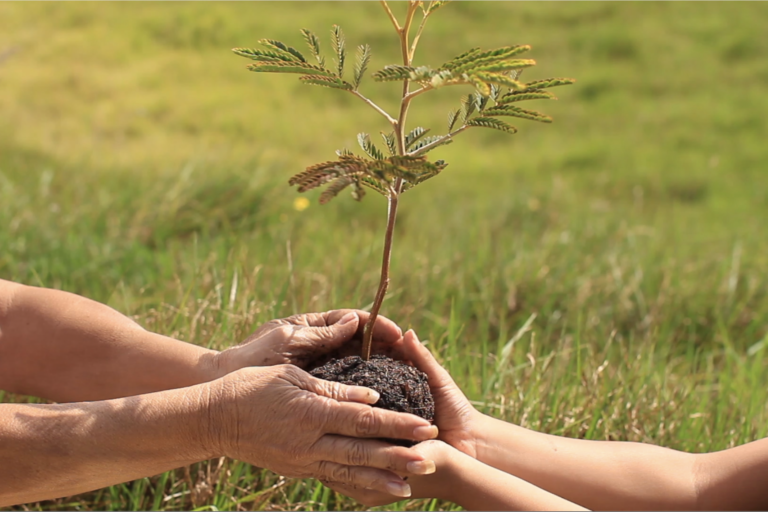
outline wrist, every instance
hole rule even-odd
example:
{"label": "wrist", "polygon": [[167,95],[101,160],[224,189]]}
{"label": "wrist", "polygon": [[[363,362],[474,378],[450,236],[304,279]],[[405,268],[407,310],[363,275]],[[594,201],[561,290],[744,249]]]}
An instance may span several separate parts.
{"label": "wrist", "polygon": [[491,453],[498,448],[493,441],[493,437],[491,434],[493,430],[494,424],[497,420],[476,410],[477,414],[471,423],[471,435],[475,442],[476,454],[476,460],[483,462],[488,461]]}

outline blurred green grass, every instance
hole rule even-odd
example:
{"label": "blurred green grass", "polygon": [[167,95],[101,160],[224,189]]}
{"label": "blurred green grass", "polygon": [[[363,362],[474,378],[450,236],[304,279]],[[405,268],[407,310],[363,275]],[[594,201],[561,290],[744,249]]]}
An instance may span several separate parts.
{"label": "blurred green grass", "polygon": [[[476,130],[433,154],[451,164],[442,175],[404,196],[393,256],[393,283],[382,313],[421,334],[477,405],[490,414],[552,433],[590,438],[646,441],[689,450],[716,450],[766,435],[766,358],[768,303],[768,176],[768,114],[767,3],[455,2],[430,19],[416,62],[437,64],[470,47],[530,43],[539,66],[525,73],[528,80],[550,76],[577,77],[578,84],[556,91],[561,101],[535,105],[556,119],[552,126],[520,122],[515,136]],[[300,46],[302,26],[324,35],[334,22],[344,27],[349,46],[370,42],[374,51],[371,70],[398,61],[398,52],[389,23],[377,3],[119,3],[0,3],[0,278],[59,288],[104,301],[158,332],[219,348],[237,342],[262,321],[300,311],[369,305],[378,279],[385,203],[371,194],[359,205],[344,195],[328,206],[296,211],[286,179],[306,166],[333,157],[333,149],[354,146],[357,131],[376,133],[385,128],[375,112],[336,91],[302,86],[293,77],[254,75],[228,49],[270,37]],[[31,505],[40,509],[350,509],[356,504],[309,481],[290,481],[244,464],[217,461],[64,500]],[[460,93],[450,89],[417,99],[411,121],[439,129]],[[398,88],[366,81],[363,90],[390,110],[397,100]],[[416,500],[396,505],[413,510],[450,505]],[[513,337],[535,313],[530,329]]]}

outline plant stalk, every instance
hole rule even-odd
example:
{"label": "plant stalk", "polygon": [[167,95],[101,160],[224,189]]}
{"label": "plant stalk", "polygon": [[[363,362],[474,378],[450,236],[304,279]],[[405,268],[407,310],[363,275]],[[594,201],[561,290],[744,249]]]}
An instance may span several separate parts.
{"label": "plant stalk", "polygon": [[[388,198],[388,217],[382,262],[380,282],[363,336],[362,357],[366,361],[370,359],[372,345],[373,329],[388,288],[392,245],[399,198],[403,185],[403,179],[397,178]],[[390,17],[400,38],[402,58],[404,66],[410,66],[413,54],[416,46],[415,41],[413,47],[409,49],[409,31],[418,6],[418,1],[410,0],[405,21],[401,29],[385,0],[381,2]],[[405,139],[405,123],[410,102],[409,93],[409,80],[404,80],[400,112],[394,128],[398,146],[398,153],[402,156],[406,154]]]}
{"label": "plant stalk", "polygon": [[373,327],[386,294],[390,280],[389,276],[392,244],[394,232],[399,197],[399,193],[391,193],[388,202],[388,218],[386,230],[382,263],[380,282],[370,314],[369,319],[365,327],[363,339],[362,356],[365,361],[370,359],[372,345]]}

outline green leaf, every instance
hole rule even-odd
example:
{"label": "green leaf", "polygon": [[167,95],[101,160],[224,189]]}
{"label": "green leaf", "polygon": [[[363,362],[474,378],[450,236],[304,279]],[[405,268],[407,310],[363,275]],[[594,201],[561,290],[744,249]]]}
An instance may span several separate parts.
{"label": "green leaf", "polygon": [[411,73],[416,69],[410,66],[394,65],[386,65],[383,69],[376,72],[371,76],[377,81],[393,81],[410,79]]}
{"label": "green leaf", "polygon": [[405,136],[405,146],[407,151],[410,147],[410,146],[420,139],[431,130],[420,127],[416,127],[409,133]]}
{"label": "green leaf", "polygon": [[549,116],[535,111],[527,110],[511,105],[504,105],[484,111],[484,116],[506,116],[515,117],[542,122],[547,123],[551,123],[553,119]]}
{"label": "green leaf", "polygon": [[476,47],[471,49],[470,49],[455,57],[441,66],[440,69],[445,70],[450,70],[464,62],[471,57],[481,52],[481,47]]}
{"label": "green leaf", "polygon": [[262,39],[257,42],[263,46],[274,51],[280,52],[288,56],[293,56],[295,60],[306,63],[306,59],[299,51],[294,48],[288,46],[279,41],[268,39]]}
{"label": "green leaf", "polygon": [[455,73],[466,72],[479,67],[501,61],[508,60],[512,57],[530,50],[532,48],[528,45],[518,45],[516,46],[504,47],[492,50],[471,53],[458,59],[458,57],[440,67],[443,69],[450,69]]}
{"label": "green leaf", "polygon": [[384,154],[374,145],[370,139],[369,135],[366,133],[360,133],[356,136],[359,144],[365,153],[375,160],[384,160],[385,158]]}
{"label": "green leaf", "polygon": [[482,96],[476,93],[472,93],[462,98],[462,106],[460,110],[460,118],[463,122],[467,120],[477,109],[478,103],[479,105],[479,100]]}
{"label": "green leaf", "polygon": [[456,123],[456,122],[459,118],[460,113],[462,109],[458,109],[454,110],[451,110],[448,115],[448,132],[451,132]]}
{"label": "green leaf", "polygon": [[324,68],[324,59],[320,53],[320,40],[314,33],[307,29],[301,29],[301,31],[310,50],[310,51],[317,61],[320,66]]}
{"label": "green leaf", "polygon": [[434,12],[448,3],[448,0],[436,0],[438,1],[434,1],[430,2],[430,4],[427,8],[425,14],[428,15],[432,14]]}
{"label": "green leaf", "polygon": [[[441,146],[447,145],[453,142],[453,138],[449,137],[439,136],[430,136],[432,137],[427,137],[419,141],[410,151],[413,154],[419,153],[420,154],[425,154],[434,149]],[[435,144],[425,151],[420,153],[418,152],[423,148],[431,144]],[[440,143],[436,142],[440,141]]]}
{"label": "green leaf", "polygon": [[335,49],[337,57],[336,61],[338,70],[337,75],[341,79],[343,76],[346,52],[345,49],[345,38],[342,29],[337,25],[333,25],[331,32],[331,36],[332,44]]}
{"label": "green leaf", "polygon": [[434,88],[437,88],[443,85],[447,82],[452,80],[456,80],[453,74],[450,70],[439,70],[433,73],[429,81],[430,85]]}
{"label": "green leaf", "polygon": [[470,70],[465,72],[469,73],[469,72],[473,73],[479,71],[494,73],[502,73],[510,71],[534,66],[537,63],[532,59],[514,59],[510,60],[498,61],[487,64],[476,66]]}
{"label": "green leaf", "polygon": [[258,61],[275,61],[294,62],[297,60],[287,55],[285,53],[252,49],[248,48],[233,48],[232,51],[238,55]]}
{"label": "green leaf", "polygon": [[550,78],[527,83],[526,86],[529,89],[540,89],[564,85],[569,85],[575,83],[576,79],[566,78]]}
{"label": "green leaf", "polygon": [[344,149],[336,150],[336,154],[341,157],[342,156],[351,156],[355,154],[348,149],[346,148],[342,148]]}
{"label": "green leaf", "polygon": [[342,176],[354,176],[366,174],[371,162],[362,158],[349,154],[342,154],[338,161],[330,161],[317,164],[309,167],[304,171],[293,176],[289,181],[289,185],[298,185],[298,192],[304,192],[318,187],[333,180]]}
{"label": "green leaf", "polygon": [[374,190],[384,196],[389,198],[389,189],[387,185],[379,180],[368,176],[364,176],[360,178],[361,184],[366,186]]}
{"label": "green leaf", "polygon": [[466,121],[467,126],[491,128],[513,134],[517,132],[516,128],[500,120],[490,117],[477,117]]}
{"label": "green leaf", "polygon": [[471,74],[468,78],[469,83],[473,85],[479,94],[487,98],[491,93],[491,89],[490,85],[485,82],[478,77]]}
{"label": "green leaf", "polygon": [[525,90],[525,85],[513,79],[506,75],[498,73],[482,72],[478,72],[472,76],[480,80],[489,84],[494,84],[508,87],[514,90]]}
{"label": "green leaf", "polygon": [[247,69],[256,72],[297,73],[307,75],[317,75],[331,77],[336,77],[333,73],[320,67],[301,62],[279,62],[258,62],[247,66]]}
{"label": "green leaf", "polygon": [[335,76],[327,77],[329,76],[315,75],[306,75],[299,78],[302,83],[309,85],[314,85],[345,90],[353,90],[353,85]]}
{"label": "green leaf", "polygon": [[352,197],[357,201],[361,201],[364,197],[366,192],[362,186],[361,182],[362,178],[357,176],[353,184]]}
{"label": "green leaf", "polygon": [[381,132],[381,135],[385,142],[389,151],[390,155],[396,155],[397,153],[396,142],[396,138],[394,132],[390,132],[387,134]]}
{"label": "green leaf", "polygon": [[358,46],[357,57],[354,74],[354,79],[353,84],[356,91],[359,86],[370,61],[371,53],[370,45],[366,44]]}
{"label": "green leaf", "polygon": [[431,81],[432,78],[437,72],[428,66],[419,66],[411,71],[408,78],[413,81],[423,82],[424,81]]}
{"label": "green leaf", "polygon": [[322,205],[327,203],[338,195],[345,188],[355,183],[355,178],[348,176],[342,176],[342,177],[335,179],[321,195],[318,202]]}
{"label": "green leaf", "polygon": [[515,91],[507,93],[500,98],[497,103],[500,105],[504,105],[516,102],[537,99],[557,99],[555,95],[548,91],[536,91],[525,90],[523,91]]}

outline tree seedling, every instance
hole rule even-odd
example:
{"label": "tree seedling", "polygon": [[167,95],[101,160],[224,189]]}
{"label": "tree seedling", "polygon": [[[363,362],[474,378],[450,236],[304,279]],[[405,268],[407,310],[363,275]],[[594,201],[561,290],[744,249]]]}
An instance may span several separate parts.
{"label": "tree seedling", "polygon": [[[361,358],[366,361],[370,360],[373,327],[389,286],[392,244],[399,201],[402,194],[439,174],[447,166],[443,160],[428,161],[427,153],[441,146],[452,143],[456,136],[472,128],[487,128],[514,134],[518,130],[500,118],[511,117],[548,123],[553,119],[539,112],[518,107],[519,102],[540,99],[557,99],[547,88],[574,83],[571,78],[552,78],[524,83],[519,79],[523,70],[536,64],[534,60],[519,57],[532,49],[527,45],[508,46],[489,50],[472,48],[437,67],[413,65],[416,49],[429,17],[445,5],[445,1],[408,1],[404,20],[400,22],[385,0],[380,3],[395,29],[403,63],[388,65],[370,75],[377,82],[400,82],[402,89],[399,111],[393,116],[360,92],[360,86],[370,64],[371,48],[366,44],[358,46],[351,80],[344,75],[347,58],[344,33],[337,24],[330,29],[334,64],[329,66],[321,52],[319,37],[305,28],[301,31],[309,49],[309,57],[279,41],[264,39],[258,41],[263,49],[234,48],[234,53],[256,61],[247,67],[254,72],[299,74],[301,83],[336,89],[355,96],[368,105],[386,120],[390,129],[381,133],[385,150],[378,149],[366,132],[358,134],[357,139],[364,155],[357,155],[346,149],[337,151],[337,159],[313,165],[290,179],[288,184],[297,186],[300,193],[327,185],[319,203],[324,204],[349,187],[355,200],[362,200],[366,187],[388,198],[388,211],[380,281],[364,332]],[[451,86],[471,87],[472,91],[462,97],[459,107],[449,112],[446,132],[438,135],[423,127],[406,128],[409,107],[415,98],[436,89]],[[415,35],[411,38],[414,22],[419,14],[420,20]]]}

